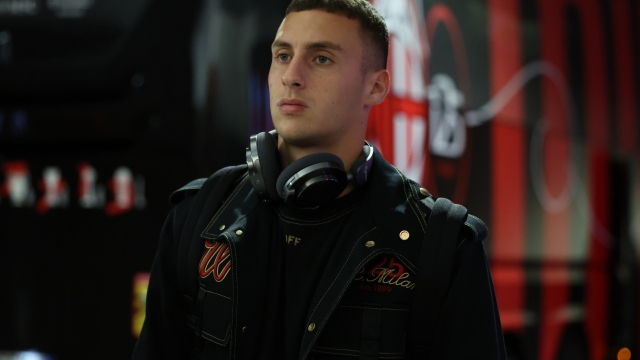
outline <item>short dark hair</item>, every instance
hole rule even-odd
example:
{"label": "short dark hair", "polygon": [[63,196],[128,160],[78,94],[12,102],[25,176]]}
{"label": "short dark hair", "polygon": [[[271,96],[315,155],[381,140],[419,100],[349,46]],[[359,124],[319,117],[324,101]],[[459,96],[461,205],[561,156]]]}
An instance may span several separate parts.
{"label": "short dark hair", "polygon": [[362,62],[362,71],[365,73],[370,70],[378,70],[387,68],[387,61],[389,49],[389,35],[385,20],[373,6],[366,0],[292,0],[286,11],[286,16],[292,12],[299,12],[309,10],[321,10],[326,12],[345,16],[350,19],[357,19],[360,26],[360,35],[363,41],[363,46],[364,50]]}

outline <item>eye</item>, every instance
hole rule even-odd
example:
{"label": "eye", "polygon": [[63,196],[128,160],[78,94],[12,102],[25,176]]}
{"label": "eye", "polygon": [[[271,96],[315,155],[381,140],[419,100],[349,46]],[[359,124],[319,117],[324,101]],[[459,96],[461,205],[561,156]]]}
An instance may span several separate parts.
{"label": "eye", "polygon": [[276,57],[277,57],[279,61],[285,62],[289,60],[290,60],[290,55],[286,54],[282,53],[284,54],[277,54]]}
{"label": "eye", "polygon": [[319,56],[316,58],[316,62],[320,64],[328,64],[332,61],[330,59],[324,56]]}

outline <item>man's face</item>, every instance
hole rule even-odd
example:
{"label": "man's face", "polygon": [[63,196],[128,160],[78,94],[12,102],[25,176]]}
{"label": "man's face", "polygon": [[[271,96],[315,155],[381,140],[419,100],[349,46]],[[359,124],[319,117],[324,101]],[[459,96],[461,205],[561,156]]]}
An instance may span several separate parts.
{"label": "man's face", "polygon": [[317,10],[290,13],[281,24],[272,47],[272,63],[269,75],[270,103],[273,122],[279,134],[286,142],[298,146],[330,146],[353,133],[354,128],[367,118],[364,112],[364,100],[365,86],[361,69],[363,49],[359,33],[359,24],[357,20]]}

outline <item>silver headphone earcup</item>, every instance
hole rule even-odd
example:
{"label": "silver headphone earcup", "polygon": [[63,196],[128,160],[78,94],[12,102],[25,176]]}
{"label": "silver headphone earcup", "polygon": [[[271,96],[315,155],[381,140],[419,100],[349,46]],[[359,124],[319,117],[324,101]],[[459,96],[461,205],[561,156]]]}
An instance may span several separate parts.
{"label": "silver headphone earcup", "polygon": [[269,133],[264,132],[251,136],[250,141],[250,146],[246,151],[246,158],[251,182],[260,200],[277,200],[280,198],[276,190],[276,180],[280,171],[279,158],[277,151],[277,134],[273,131]]}
{"label": "silver headphone earcup", "polygon": [[374,147],[365,141],[362,153],[352,166],[350,170],[350,174],[353,181],[358,185],[364,185],[368,180],[369,173],[370,173],[373,161]]}
{"label": "silver headphone earcup", "polygon": [[276,185],[280,196],[285,203],[304,208],[312,208],[320,206],[332,201],[339,196],[346,187],[348,183],[347,174],[344,170],[344,166],[341,159],[336,155],[328,153],[316,153],[304,157],[296,161],[285,168],[278,178]]}

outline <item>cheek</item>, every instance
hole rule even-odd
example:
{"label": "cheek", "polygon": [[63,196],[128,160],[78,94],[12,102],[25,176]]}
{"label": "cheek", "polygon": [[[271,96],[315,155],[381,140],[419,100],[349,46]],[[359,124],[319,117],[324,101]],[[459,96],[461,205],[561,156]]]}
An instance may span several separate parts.
{"label": "cheek", "polygon": [[362,98],[363,88],[361,83],[361,79],[355,76],[346,76],[341,78],[338,86],[334,87],[334,89],[338,89],[332,92],[331,96],[337,104],[344,108],[349,107],[353,107],[358,106]]}
{"label": "cheek", "polygon": [[270,90],[273,86],[273,81],[271,73],[268,78],[268,86]]}
{"label": "cheek", "polygon": [[272,100],[275,95],[276,95],[277,86],[277,81],[272,77],[272,73],[270,73],[268,79],[268,86],[269,96]]}
{"label": "cheek", "polygon": [[278,79],[282,77],[281,76],[278,71],[278,69],[272,62],[269,73],[268,78],[268,85],[270,89],[278,83]]}

